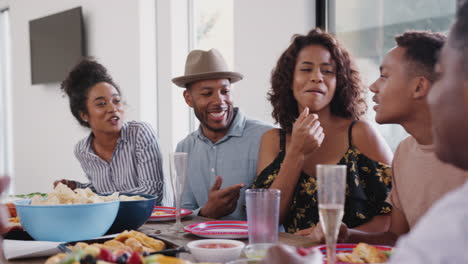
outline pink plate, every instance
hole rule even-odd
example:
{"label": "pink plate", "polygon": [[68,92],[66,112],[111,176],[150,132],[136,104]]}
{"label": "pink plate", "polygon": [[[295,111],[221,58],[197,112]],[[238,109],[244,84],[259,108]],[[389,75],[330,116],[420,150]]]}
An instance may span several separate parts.
{"label": "pink plate", "polygon": [[[152,214],[149,218],[148,221],[164,221],[175,220],[175,209],[176,208],[172,207],[155,206],[153,210]],[[181,212],[181,218],[192,214],[192,211],[188,209],[183,209],[182,207]]]}
{"label": "pink plate", "polygon": [[248,238],[248,226],[246,221],[223,221],[220,220],[216,221],[211,221],[196,223],[184,227],[184,231],[191,233],[200,237],[209,238],[229,238],[233,239]]}
{"label": "pink plate", "polygon": [[[337,244],[336,249],[337,254],[340,253],[351,253],[353,250],[357,245],[358,244]],[[390,254],[393,248],[389,246],[376,245],[372,245],[385,253],[389,253]],[[324,256],[324,260],[326,257],[326,245],[319,245],[321,246],[312,247],[318,249]],[[348,262],[342,262],[338,261],[335,263],[340,264],[348,264]],[[323,262],[326,263],[326,262],[327,261]]]}

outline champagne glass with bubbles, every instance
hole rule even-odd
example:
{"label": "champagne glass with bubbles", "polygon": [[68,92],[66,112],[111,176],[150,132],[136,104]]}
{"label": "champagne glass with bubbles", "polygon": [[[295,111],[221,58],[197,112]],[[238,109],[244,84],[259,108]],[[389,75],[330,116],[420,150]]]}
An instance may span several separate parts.
{"label": "champagne glass with bubbles", "polygon": [[321,225],[325,234],[327,259],[327,264],[336,264],[336,244],[339,230],[342,220],[344,212],[345,193],[346,185],[346,165],[317,165],[317,178],[318,194],[319,214]]}
{"label": "champagne glass with bubbles", "polygon": [[176,211],[175,209],[176,220],[175,224],[169,228],[169,231],[176,232],[183,232],[183,225],[181,222],[181,203],[183,191],[185,185],[187,164],[187,158],[188,154],[183,152],[175,152],[170,154],[170,181],[174,196]]}

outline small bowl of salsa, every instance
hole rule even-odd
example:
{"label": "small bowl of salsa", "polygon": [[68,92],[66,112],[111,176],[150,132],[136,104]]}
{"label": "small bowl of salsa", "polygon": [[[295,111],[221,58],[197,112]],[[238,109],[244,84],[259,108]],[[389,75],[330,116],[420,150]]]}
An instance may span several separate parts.
{"label": "small bowl of salsa", "polygon": [[243,242],[235,240],[225,239],[203,239],[190,242],[186,245],[192,255],[197,261],[202,262],[219,262],[223,263],[238,259],[245,245]]}

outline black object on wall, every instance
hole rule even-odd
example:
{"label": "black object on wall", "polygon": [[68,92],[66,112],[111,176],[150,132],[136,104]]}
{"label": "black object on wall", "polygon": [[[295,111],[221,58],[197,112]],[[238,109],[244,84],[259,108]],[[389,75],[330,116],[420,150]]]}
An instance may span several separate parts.
{"label": "black object on wall", "polygon": [[327,10],[328,0],[316,0],[316,27],[322,29],[323,31],[327,31],[328,30],[327,25],[327,16],[328,8]]}
{"label": "black object on wall", "polygon": [[71,69],[85,54],[84,35],[84,31],[81,6],[72,9],[41,18],[29,21],[31,62],[31,74],[32,84],[61,82],[67,75]]}

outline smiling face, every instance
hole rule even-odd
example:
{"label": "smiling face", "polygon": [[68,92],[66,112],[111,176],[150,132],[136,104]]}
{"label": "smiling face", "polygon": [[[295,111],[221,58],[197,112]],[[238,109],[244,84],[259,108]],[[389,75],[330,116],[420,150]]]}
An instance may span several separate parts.
{"label": "smiling face", "polygon": [[407,72],[405,53],[405,48],[397,46],[387,53],[380,67],[380,77],[370,86],[370,90],[374,93],[373,100],[376,104],[374,107],[376,114],[376,122],[380,124],[386,124],[393,123],[400,124],[404,122],[412,112],[412,92],[411,85],[415,84],[411,77]]}
{"label": "smiling face", "polygon": [[206,137],[209,133],[213,133],[223,135],[227,132],[234,117],[234,113],[233,104],[231,96],[231,85],[229,79],[215,79],[211,80],[203,80],[191,84],[189,88],[184,91],[184,97],[188,105],[194,109],[194,112],[197,118],[200,122]]}
{"label": "smiling face", "polygon": [[468,170],[468,142],[466,138],[468,134],[468,123],[467,119],[468,113],[468,80],[466,80],[466,74],[463,68],[464,58],[463,54],[451,46],[452,40],[450,37],[448,43],[443,47],[439,61],[436,67],[436,71],[440,76],[433,86],[428,98],[430,108],[432,117],[432,128],[436,153],[439,159],[452,164],[463,169]]}
{"label": "smiling face", "polygon": [[104,82],[100,82],[91,87],[88,92],[86,101],[87,113],[81,113],[80,115],[83,120],[89,123],[93,133],[119,133],[123,124],[123,118],[124,112],[119,93],[115,87],[108,83]]}
{"label": "smiling face", "polygon": [[336,69],[330,53],[326,48],[320,45],[312,45],[303,48],[298,54],[295,67],[292,87],[294,96],[298,103],[299,112],[300,114],[305,107],[309,107],[310,111],[316,113],[325,110],[330,111],[330,102],[331,102],[335,93],[336,87]]}

